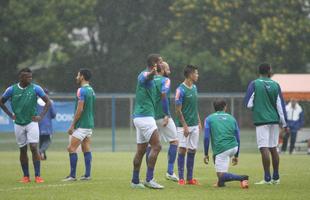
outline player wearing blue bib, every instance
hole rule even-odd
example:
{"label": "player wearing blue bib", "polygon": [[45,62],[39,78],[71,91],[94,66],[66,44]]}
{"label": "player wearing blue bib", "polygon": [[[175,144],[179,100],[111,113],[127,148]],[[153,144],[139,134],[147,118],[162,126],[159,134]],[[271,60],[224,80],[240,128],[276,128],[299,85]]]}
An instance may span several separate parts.
{"label": "player wearing blue bib", "polygon": [[216,184],[217,187],[225,187],[225,182],[232,181],[240,181],[241,187],[244,188],[248,188],[248,175],[237,175],[228,173],[230,158],[233,157],[232,162],[233,165],[237,165],[238,161],[239,152],[240,146],[240,135],[238,126],[236,121],[234,117],[226,112],[227,108],[226,102],[222,100],[218,100],[213,103],[215,111],[216,112],[208,116],[205,120],[205,127],[204,146],[205,156],[204,161],[207,165],[209,161],[209,140],[211,143],[216,172],[218,177],[218,181]]}
{"label": "player wearing blue bib", "polygon": [[[40,177],[40,157],[38,149],[39,137],[39,129],[38,122],[42,120],[44,116],[47,112],[51,104],[49,99],[41,87],[37,85],[32,83],[32,72],[29,68],[25,68],[19,71],[19,83],[15,84],[11,86],[5,91],[0,100],[0,106],[9,117],[14,120],[14,125],[16,140],[18,145],[20,149],[20,161],[24,176],[20,182],[25,183],[30,182],[29,173],[28,163],[27,146],[29,144],[32,153],[32,157],[35,173],[35,183],[41,183],[45,181]],[[43,110],[38,116],[37,111],[37,97],[40,97],[45,103]],[[5,105],[7,100],[10,100],[13,113],[11,113]]]}

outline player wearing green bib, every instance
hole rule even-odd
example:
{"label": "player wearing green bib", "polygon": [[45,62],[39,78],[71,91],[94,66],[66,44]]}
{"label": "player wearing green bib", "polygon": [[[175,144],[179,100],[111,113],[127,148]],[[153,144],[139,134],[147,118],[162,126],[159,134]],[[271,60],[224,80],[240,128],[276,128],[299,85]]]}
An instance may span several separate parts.
{"label": "player wearing green bib", "polygon": [[77,159],[78,159],[76,151],[79,145],[81,144],[83,153],[84,153],[85,171],[84,175],[79,180],[91,180],[91,166],[92,156],[90,148],[92,130],[94,127],[94,113],[95,97],[95,93],[93,89],[89,84],[91,78],[91,74],[90,70],[86,69],[80,69],[77,75],[76,79],[77,83],[81,86],[77,91],[76,100],[75,113],[73,121],[68,131],[68,135],[72,135],[69,145],[67,149],[69,153],[70,163],[70,175],[66,177],[63,181],[76,181],[76,171]]}
{"label": "player wearing green bib", "polygon": [[[41,87],[37,85],[32,83],[32,72],[29,68],[25,68],[19,71],[19,83],[13,85],[6,89],[0,100],[0,106],[9,117],[14,120],[14,125],[16,140],[19,146],[20,150],[20,161],[23,172],[23,177],[20,182],[25,183],[30,182],[29,173],[28,161],[27,148],[28,143],[32,153],[32,158],[35,171],[35,183],[41,183],[45,181],[40,177],[40,156],[38,151],[39,135],[39,128],[38,123],[44,116],[47,112],[51,104],[49,99]],[[38,116],[36,111],[37,105],[37,99],[38,95],[45,103],[42,113]],[[5,104],[7,100],[10,100],[13,113],[9,111]]]}
{"label": "player wearing green bib", "polygon": [[175,101],[176,107],[176,113],[177,117],[175,121],[176,121],[177,131],[179,143],[178,163],[179,179],[179,184],[182,185],[186,184],[184,177],[185,155],[187,151],[187,184],[196,185],[198,184],[197,180],[193,178],[193,173],[194,161],[196,150],[198,146],[199,138],[199,132],[201,129],[201,124],[199,115],[198,110],[197,93],[197,89],[195,83],[198,79],[198,71],[197,67],[191,65],[185,66],[184,73],[185,79],[183,83],[177,88],[176,93]]}
{"label": "player wearing green bib", "polygon": [[242,175],[243,176],[228,173],[230,158],[233,157],[232,162],[235,166],[238,162],[238,158],[240,146],[240,135],[238,126],[236,121],[234,117],[226,112],[227,108],[226,102],[222,100],[218,100],[213,103],[216,112],[208,116],[205,120],[205,128],[204,145],[205,157],[204,161],[207,165],[209,161],[209,157],[208,153],[209,149],[209,144],[210,138],[212,148],[214,161],[218,179],[216,186],[221,187],[225,187],[225,182],[232,181],[240,181],[240,183],[242,188],[248,188],[248,176]]}
{"label": "player wearing green bib", "polygon": [[[136,91],[136,96],[134,112],[133,117],[133,121],[136,128],[136,134],[137,150],[133,162],[133,173],[131,183],[131,188],[145,188],[144,185],[149,188],[160,189],[165,188],[159,184],[153,179],[154,169],[156,163],[157,157],[161,149],[160,138],[157,128],[155,118],[155,108],[156,90],[154,80],[154,75],[156,74],[157,68],[162,64],[162,59],[160,55],[156,54],[150,54],[147,59],[147,69],[140,73],[138,77]],[[140,183],[139,176],[141,165],[142,160],[147,148],[148,144],[152,145],[147,161],[147,173],[146,180],[145,184]]]}
{"label": "player wearing green bib", "polygon": [[[261,153],[263,166],[264,170],[264,180],[256,183],[257,184],[280,184],[279,167],[279,157],[276,147],[277,149],[279,134],[279,126],[280,122],[287,132],[286,113],[285,105],[279,84],[274,81],[270,79],[271,73],[271,67],[269,63],[264,63],[259,66],[259,71],[260,77],[249,84],[245,98],[245,105],[253,111],[253,121],[256,128],[256,135],[258,147]],[[273,175],[271,178],[270,169],[270,158],[269,154],[271,154],[273,167]]]}
{"label": "player wearing green bib", "polygon": [[[170,104],[169,100],[170,92],[170,80],[168,76],[171,74],[169,64],[164,61],[161,66],[157,68],[158,74],[154,76],[155,88],[156,88],[155,113],[155,118],[157,127],[162,139],[166,142],[170,143],[168,151],[168,165],[166,175],[166,180],[178,181],[178,177],[174,174],[174,165],[176,157],[177,152],[178,142],[176,128],[175,124],[170,114]],[[148,157],[150,147],[147,148],[146,157]]]}

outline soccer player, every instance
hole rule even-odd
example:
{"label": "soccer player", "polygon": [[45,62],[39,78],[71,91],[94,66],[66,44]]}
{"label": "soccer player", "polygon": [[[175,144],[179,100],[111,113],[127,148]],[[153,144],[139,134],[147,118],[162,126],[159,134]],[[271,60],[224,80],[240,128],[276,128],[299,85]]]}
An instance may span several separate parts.
{"label": "soccer player", "polygon": [[[136,90],[136,98],[134,111],[133,118],[133,122],[136,128],[136,134],[137,150],[133,162],[133,174],[131,182],[131,188],[145,188],[144,185],[147,187],[156,189],[160,189],[165,188],[156,182],[153,178],[154,168],[156,163],[157,157],[161,149],[160,138],[157,128],[155,118],[155,105],[156,89],[154,80],[154,76],[157,72],[157,67],[162,64],[162,59],[160,55],[156,54],[150,54],[147,59],[147,68],[139,74],[138,79]],[[142,160],[147,148],[148,144],[151,144],[151,149],[147,161],[147,169],[146,180],[145,184],[140,183],[139,176],[140,169]]]}
{"label": "soccer player", "polygon": [[91,166],[92,156],[90,148],[92,131],[94,127],[94,111],[95,97],[95,93],[89,82],[91,78],[91,73],[89,69],[80,69],[76,77],[76,81],[80,86],[77,91],[76,98],[76,108],[73,121],[69,129],[68,130],[68,134],[72,136],[70,143],[67,149],[69,153],[70,163],[70,175],[66,177],[63,181],[76,181],[76,169],[78,157],[76,151],[80,144],[81,144],[84,156],[85,168],[85,175],[81,176],[80,180],[91,180]]}
{"label": "soccer player", "polygon": [[[41,183],[45,181],[40,177],[40,157],[38,149],[39,137],[39,128],[38,123],[44,116],[47,112],[51,104],[49,99],[41,87],[37,85],[32,83],[32,71],[28,68],[23,68],[18,72],[19,78],[19,82],[7,88],[0,100],[0,106],[7,115],[14,121],[14,125],[16,140],[18,145],[20,149],[20,161],[23,173],[23,177],[19,182],[26,183],[30,183],[30,177],[28,164],[27,145],[29,144],[30,149],[32,153],[32,158],[34,167],[35,175],[35,183]],[[38,95],[45,103],[43,111],[38,115],[36,108]],[[10,99],[13,113],[9,111],[5,104]]]}
{"label": "soccer player", "polygon": [[205,164],[209,164],[209,142],[211,138],[211,143],[215,165],[218,181],[216,184],[217,187],[225,187],[225,182],[234,181],[240,181],[241,188],[248,188],[248,175],[237,175],[228,173],[230,158],[233,157],[232,162],[233,166],[238,164],[238,158],[240,147],[240,135],[238,126],[236,121],[234,117],[226,112],[227,108],[226,102],[222,100],[218,100],[213,103],[215,111],[216,112],[208,116],[205,120],[205,125],[204,148],[205,156],[204,160]]}
{"label": "soccer player", "polygon": [[194,83],[198,81],[198,68],[191,65],[187,65],[184,70],[184,74],[185,78],[184,82],[180,84],[176,91],[175,103],[176,105],[176,122],[178,138],[179,142],[178,165],[179,178],[178,185],[185,185],[184,175],[185,155],[187,151],[187,161],[186,165],[187,169],[187,184],[193,185],[197,185],[198,181],[193,178],[194,159],[199,140],[199,133],[201,129],[201,123],[198,111],[197,98],[197,88]]}
{"label": "soccer player", "polygon": [[[267,63],[264,63],[259,65],[258,69],[260,77],[249,84],[246,95],[244,100],[247,107],[252,109],[253,115],[253,121],[256,128],[256,134],[258,147],[261,154],[264,171],[264,178],[265,179],[255,184],[280,184],[279,167],[279,156],[277,150],[278,141],[279,135],[279,122],[288,131],[287,125],[285,105],[279,84],[274,81],[270,79],[271,73],[271,65]],[[271,178],[270,169],[270,153],[272,158],[273,171],[273,175]]]}
{"label": "soccer player", "polygon": [[[46,152],[51,142],[51,138],[54,132],[53,130],[52,119],[54,119],[56,116],[56,112],[53,101],[51,100],[50,99],[51,103],[50,108],[49,107],[48,111],[44,117],[39,123],[39,131],[40,135],[39,142],[40,140],[39,147],[39,151],[41,158],[41,160],[45,160],[47,159]],[[45,102],[40,98],[38,98],[37,103],[37,110],[39,113],[43,111],[45,104]],[[48,89],[44,87],[44,91],[47,96],[49,93]]]}
{"label": "soccer player", "polygon": [[178,181],[178,177],[174,174],[174,165],[176,158],[178,143],[176,128],[175,124],[171,117],[169,106],[170,106],[169,98],[170,94],[170,79],[168,78],[171,72],[169,66],[167,62],[163,62],[161,67],[157,67],[158,74],[154,78],[157,93],[156,95],[155,118],[159,133],[164,140],[166,142],[170,143],[168,151],[168,166],[166,176],[166,180]]}

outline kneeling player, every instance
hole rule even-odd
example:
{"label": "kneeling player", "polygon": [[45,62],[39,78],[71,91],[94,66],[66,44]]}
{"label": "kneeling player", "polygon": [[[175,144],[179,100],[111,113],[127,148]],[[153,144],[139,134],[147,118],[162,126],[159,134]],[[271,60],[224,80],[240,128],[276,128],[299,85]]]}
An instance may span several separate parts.
{"label": "kneeling player", "polygon": [[231,157],[233,157],[232,162],[233,165],[237,165],[240,145],[240,140],[239,129],[236,121],[234,117],[226,112],[227,107],[226,102],[222,100],[219,100],[214,102],[215,113],[208,116],[205,120],[205,131],[204,144],[205,156],[204,161],[207,165],[209,161],[208,149],[209,151],[209,140],[211,137],[211,144],[213,152],[213,156],[218,179],[216,186],[221,187],[225,187],[225,182],[234,181],[240,181],[242,188],[248,188],[248,175],[237,175],[228,173],[229,162]]}

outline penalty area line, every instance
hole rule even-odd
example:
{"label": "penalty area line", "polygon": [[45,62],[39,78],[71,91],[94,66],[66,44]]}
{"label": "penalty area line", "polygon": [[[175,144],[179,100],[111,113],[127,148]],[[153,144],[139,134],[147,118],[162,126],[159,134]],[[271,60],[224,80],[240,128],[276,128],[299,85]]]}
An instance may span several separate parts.
{"label": "penalty area line", "polygon": [[98,182],[90,182],[84,183],[86,182],[81,183],[82,182],[78,183],[68,183],[56,184],[40,185],[36,186],[32,186],[26,187],[28,186],[16,187],[4,189],[0,188],[0,192],[9,192],[14,191],[27,190],[40,189],[53,188],[62,187],[73,186],[85,184],[90,185],[94,184],[98,184]]}

